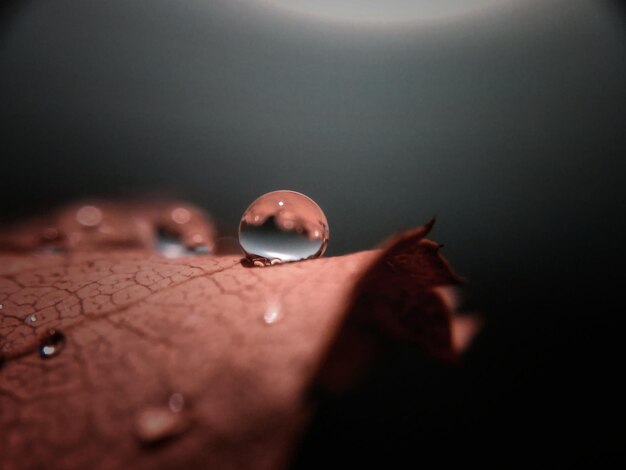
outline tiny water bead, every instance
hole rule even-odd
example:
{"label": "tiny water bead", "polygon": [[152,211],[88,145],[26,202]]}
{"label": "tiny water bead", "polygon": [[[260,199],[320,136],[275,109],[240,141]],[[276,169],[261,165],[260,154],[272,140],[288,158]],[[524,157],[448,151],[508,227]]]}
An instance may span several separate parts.
{"label": "tiny water bead", "polygon": [[320,257],[325,252],[329,237],[329,229],[326,217],[321,209],[312,199],[298,192],[286,190],[281,190],[265,194],[256,199],[246,210],[243,215],[239,227],[239,242],[247,257],[256,266],[263,266]]}
{"label": "tiny water bead", "polygon": [[31,326],[35,324],[37,322],[37,318],[36,314],[30,314],[24,319],[24,323],[27,325]]}
{"label": "tiny water bead", "polygon": [[276,308],[270,308],[264,313],[263,318],[264,323],[269,325],[274,323],[278,321],[280,314],[279,310]]}
{"label": "tiny water bead", "polygon": [[183,412],[184,404],[184,397],[179,393],[174,393],[170,398],[167,406],[150,406],[143,409],[135,416],[135,434],[137,438],[142,444],[147,445],[157,444],[175,437],[181,434],[188,429],[191,423],[190,417]]}
{"label": "tiny water bead", "polygon": [[40,340],[39,347],[39,351],[40,357],[44,358],[49,358],[55,356],[61,352],[65,345],[65,336],[62,332],[58,330],[50,329],[45,337]]}

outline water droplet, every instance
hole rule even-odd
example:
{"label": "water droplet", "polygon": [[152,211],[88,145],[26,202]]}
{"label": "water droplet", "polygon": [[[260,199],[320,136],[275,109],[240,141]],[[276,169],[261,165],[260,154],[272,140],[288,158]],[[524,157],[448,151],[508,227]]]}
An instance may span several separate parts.
{"label": "water droplet", "polygon": [[0,304],[0,310],[4,308],[4,305],[2,304]]}
{"label": "water droplet", "polygon": [[48,358],[58,355],[65,345],[65,335],[61,331],[50,329],[48,332],[47,336],[41,339],[39,347],[39,353],[42,358]]}
{"label": "water droplet", "polygon": [[263,321],[267,324],[272,324],[276,322],[279,318],[280,317],[280,313],[278,309],[276,308],[268,308],[263,317]]}
{"label": "water droplet", "polygon": [[76,213],[76,219],[78,223],[86,227],[94,227],[100,224],[102,220],[103,215],[101,210],[97,207],[89,205],[85,205],[78,209]]}
{"label": "water droplet", "polygon": [[34,314],[30,314],[24,319],[24,323],[30,326],[31,326],[35,324],[37,320],[37,316]]}
{"label": "water droplet", "polygon": [[189,424],[189,418],[184,414],[179,412],[175,412],[168,407],[149,407],[142,410],[137,414],[135,422],[135,433],[139,441],[145,444],[155,444],[176,436],[180,434],[186,430]]}
{"label": "water droplet", "polygon": [[198,247],[190,248],[184,245],[180,239],[168,233],[162,231],[158,233],[156,241],[156,249],[164,258],[173,259],[188,256],[193,256],[197,254],[202,250]]}
{"label": "water droplet", "polygon": [[176,392],[169,396],[168,406],[171,411],[177,413],[181,412],[183,410],[185,403],[184,397],[180,392]]}
{"label": "water droplet", "polygon": [[324,253],[329,239],[329,230],[327,220],[323,212],[315,202],[301,193],[285,190],[267,193],[258,198],[247,208],[242,217],[239,228],[239,242],[246,255],[254,266],[275,264],[319,257]]}

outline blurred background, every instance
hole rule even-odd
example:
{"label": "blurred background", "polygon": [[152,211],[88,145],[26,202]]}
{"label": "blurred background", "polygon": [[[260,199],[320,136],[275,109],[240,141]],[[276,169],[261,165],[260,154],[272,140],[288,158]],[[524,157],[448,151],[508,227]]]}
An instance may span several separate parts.
{"label": "blurred background", "polygon": [[621,287],[615,274],[623,237],[626,132],[626,9],[622,2],[603,0],[387,0],[289,0],[106,0],[13,0],[0,7],[0,112],[2,169],[0,215],[4,221],[78,197],[161,191],[187,199],[210,212],[225,232],[233,232],[245,207],[258,195],[276,189],[293,189],[309,195],[325,210],[331,229],[329,256],[370,248],[393,233],[438,218],[432,238],[445,244],[444,254],[467,280],[465,309],[482,312],[486,326],[460,367],[445,366],[423,358],[419,351],[399,346],[380,359],[365,382],[352,392],[324,404],[295,459],[296,469],[343,463],[450,463],[594,463],[624,458],[623,445],[606,422],[623,428],[619,374],[618,312],[608,300]]}

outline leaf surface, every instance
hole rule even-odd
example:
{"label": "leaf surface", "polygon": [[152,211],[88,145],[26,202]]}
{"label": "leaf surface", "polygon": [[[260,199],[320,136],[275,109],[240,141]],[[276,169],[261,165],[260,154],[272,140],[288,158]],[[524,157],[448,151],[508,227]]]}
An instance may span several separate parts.
{"label": "leaf surface", "polygon": [[[214,468],[273,468],[285,466],[313,409],[312,389],[341,390],[352,383],[373,355],[389,340],[408,340],[442,359],[455,359],[454,339],[471,335],[472,323],[454,321],[450,295],[440,289],[461,282],[438,253],[439,245],[424,239],[431,223],[393,238],[381,249],[262,268],[244,267],[239,255],[203,255],[166,259],[144,248],[98,249],[55,254],[0,252],[0,353],[4,362],[0,371],[0,462],[5,469],[37,468],[52,465],[56,468],[170,468],[197,465]],[[52,329],[63,334],[66,342],[58,354],[42,359],[37,347]],[[173,399],[185,401],[173,407]]]}

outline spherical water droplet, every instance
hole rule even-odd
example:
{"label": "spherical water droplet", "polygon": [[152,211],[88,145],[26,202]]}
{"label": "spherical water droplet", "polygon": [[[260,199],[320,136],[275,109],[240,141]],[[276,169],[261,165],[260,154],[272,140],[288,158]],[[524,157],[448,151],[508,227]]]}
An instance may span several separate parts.
{"label": "spherical water droplet", "polygon": [[39,353],[42,358],[48,358],[58,355],[65,345],[65,335],[61,332],[57,330],[52,329],[48,331],[47,336],[41,339],[39,346]]}
{"label": "spherical water droplet", "polygon": [[31,326],[35,324],[37,320],[37,316],[34,314],[30,314],[24,319],[24,323],[30,326]]}
{"label": "spherical water droplet", "polygon": [[321,208],[312,200],[301,193],[285,190],[267,193],[258,198],[247,208],[242,217],[239,228],[239,242],[247,257],[255,266],[262,265],[278,264],[282,262],[294,261],[319,257],[325,252],[329,237],[329,230],[327,220]]}
{"label": "spherical water droplet", "polygon": [[179,435],[187,429],[189,425],[189,418],[183,413],[173,411],[168,407],[147,407],[138,413],[135,420],[135,434],[140,442],[147,445],[151,444],[155,444]]}
{"label": "spherical water droplet", "polygon": [[4,305],[2,304],[0,304],[0,310],[4,308]]}
{"label": "spherical water droplet", "polygon": [[265,313],[263,317],[263,321],[267,324],[272,324],[276,322],[279,318],[280,314],[279,310],[276,308],[269,308]]}

